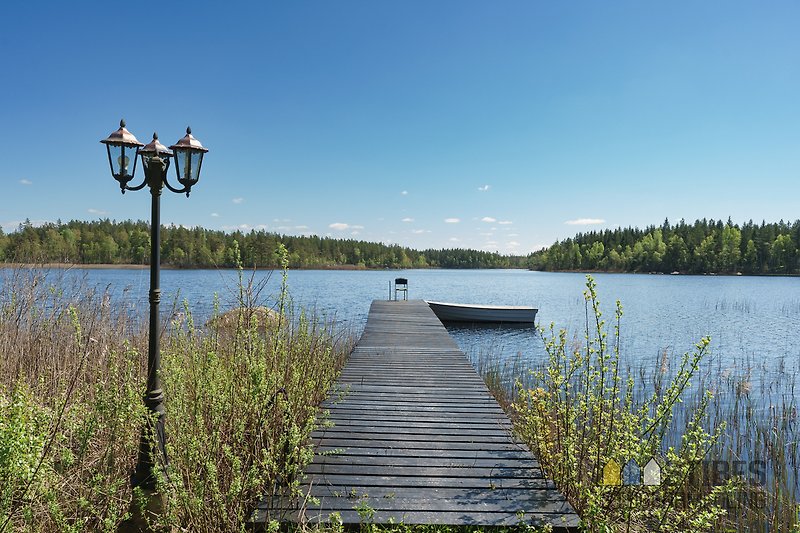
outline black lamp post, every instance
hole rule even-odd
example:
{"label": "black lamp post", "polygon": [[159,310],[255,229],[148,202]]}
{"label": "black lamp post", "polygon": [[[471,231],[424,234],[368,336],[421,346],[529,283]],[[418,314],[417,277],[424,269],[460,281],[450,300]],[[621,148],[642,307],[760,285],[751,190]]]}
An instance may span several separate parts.
{"label": "black lamp post", "polygon": [[[144,146],[126,129],[124,119],[119,129],[100,142],[106,145],[112,174],[119,184],[123,195],[126,190],[136,191],[148,186],[151,193],[151,254],[150,265],[148,375],[144,404],[156,418],[155,428],[144,427],[141,436],[136,468],[132,478],[132,486],[151,490],[155,488],[154,470],[157,466],[164,468],[168,463],[165,446],[164,417],[164,398],[160,377],[160,322],[159,318],[160,288],[160,199],[163,186],[176,193],[186,193],[188,198],[191,188],[198,182],[203,156],[208,150],[191,135],[191,130],[187,127],[187,134],[174,145],[167,148],[159,142],[155,132],[151,142]],[[136,157],[141,155],[145,176],[142,182],[135,186],[127,185],[133,180],[136,167]],[[177,179],[183,188],[175,188],[167,181],[167,171],[174,157]]]}

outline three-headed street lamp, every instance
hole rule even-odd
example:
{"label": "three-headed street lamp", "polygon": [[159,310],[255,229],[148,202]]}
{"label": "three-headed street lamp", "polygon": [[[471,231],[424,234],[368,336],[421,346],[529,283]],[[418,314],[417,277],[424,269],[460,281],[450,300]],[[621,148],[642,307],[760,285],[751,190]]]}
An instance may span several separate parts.
{"label": "three-headed street lamp", "polygon": [[[126,128],[122,119],[119,129],[100,142],[106,145],[111,172],[124,195],[126,190],[135,191],[148,186],[151,193],[151,243],[149,304],[150,302],[147,387],[144,399],[145,406],[155,417],[155,427],[149,428],[147,424],[142,430],[136,467],[132,479],[132,486],[150,490],[155,489],[154,469],[158,466],[163,469],[167,464],[164,425],[164,398],[160,377],[160,321],[159,317],[160,289],[160,199],[163,186],[175,193],[185,193],[188,198],[192,187],[198,182],[204,154],[208,151],[200,142],[191,135],[191,129],[187,127],[186,136],[168,148],[161,144],[155,132],[150,143],[143,145]],[[140,184],[133,186],[128,185],[134,178],[137,156],[141,156],[145,176]],[[173,158],[178,182],[183,188],[172,187],[167,178],[168,169]]]}

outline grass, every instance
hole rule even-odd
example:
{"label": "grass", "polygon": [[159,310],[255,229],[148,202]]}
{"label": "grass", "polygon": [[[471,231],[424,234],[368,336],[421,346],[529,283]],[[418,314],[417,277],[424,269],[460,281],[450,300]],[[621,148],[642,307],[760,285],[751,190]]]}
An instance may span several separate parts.
{"label": "grass", "polygon": [[[88,289],[85,283],[73,282],[58,272],[34,268],[4,269],[0,299],[0,531],[115,531],[128,516],[132,495],[129,480],[134,465],[140,430],[146,415],[141,398],[145,383],[147,337],[139,316],[129,316],[121,302],[113,301],[107,292]],[[285,280],[274,304],[276,320],[259,320],[263,286],[240,274],[238,310],[233,328],[196,326],[189,308],[173,315],[184,318],[166,323],[162,339],[162,377],[166,398],[166,428],[170,465],[157,482],[165,504],[162,515],[152,518],[152,528],[188,531],[242,531],[256,501],[279,485],[297,486],[299,472],[313,455],[306,438],[313,426],[318,404],[334,381],[353,344],[353,336],[296,308],[287,294]]]}

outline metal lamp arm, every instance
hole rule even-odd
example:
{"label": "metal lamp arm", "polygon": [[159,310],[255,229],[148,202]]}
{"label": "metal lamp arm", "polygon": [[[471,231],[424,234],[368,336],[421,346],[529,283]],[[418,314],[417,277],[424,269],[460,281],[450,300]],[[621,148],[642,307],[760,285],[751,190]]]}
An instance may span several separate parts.
{"label": "metal lamp arm", "polygon": [[126,185],[123,189],[122,192],[127,191],[137,191],[142,189],[147,185],[147,181],[146,177],[144,177],[142,183],[136,186],[130,186]]}
{"label": "metal lamp arm", "polygon": [[168,174],[166,171],[164,177],[163,184],[171,191],[179,194],[186,193],[188,197],[191,187],[192,186],[184,186],[181,190],[174,187],[169,183]]}

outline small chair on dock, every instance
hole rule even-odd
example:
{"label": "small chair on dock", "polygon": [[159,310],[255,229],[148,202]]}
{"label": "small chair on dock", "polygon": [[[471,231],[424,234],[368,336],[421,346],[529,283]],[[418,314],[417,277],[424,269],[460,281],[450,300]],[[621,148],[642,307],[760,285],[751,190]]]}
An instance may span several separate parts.
{"label": "small chair on dock", "polygon": [[403,300],[408,300],[408,282],[406,278],[395,278],[395,294],[394,299],[398,301],[398,293],[402,292],[404,297]]}

